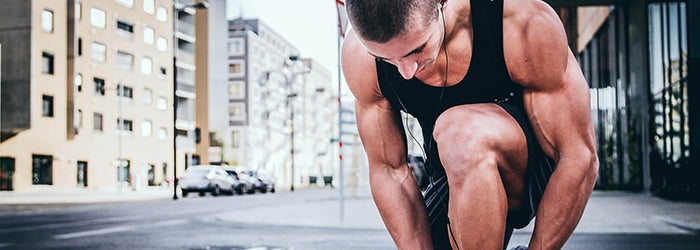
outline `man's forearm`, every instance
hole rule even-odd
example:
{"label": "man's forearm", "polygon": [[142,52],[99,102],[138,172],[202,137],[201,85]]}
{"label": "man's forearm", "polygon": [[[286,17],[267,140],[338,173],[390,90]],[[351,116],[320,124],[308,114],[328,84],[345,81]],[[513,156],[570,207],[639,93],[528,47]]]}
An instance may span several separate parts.
{"label": "man's forearm", "polygon": [[386,226],[398,249],[432,249],[432,244],[430,234],[430,229],[423,199],[408,167],[392,168],[388,166],[381,166],[370,172],[370,182],[373,196],[375,203]]}
{"label": "man's forearm", "polygon": [[[550,179],[537,211],[536,218],[535,229],[529,245],[530,249],[561,249],[566,241],[570,237],[580,220],[593,187],[595,183],[597,168],[597,161],[563,161],[558,164],[556,169]],[[582,166],[581,162],[590,162]]]}

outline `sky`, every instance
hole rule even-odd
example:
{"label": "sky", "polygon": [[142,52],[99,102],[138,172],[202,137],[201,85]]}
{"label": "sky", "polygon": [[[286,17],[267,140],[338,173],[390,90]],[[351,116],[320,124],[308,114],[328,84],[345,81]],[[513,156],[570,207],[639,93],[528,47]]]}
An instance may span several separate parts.
{"label": "sky", "polygon": [[241,16],[245,18],[258,18],[299,49],[302,57],[311,57],[327,68],[332,73],[333,83],[337,83],[338,68],[337,43],[338,36],[337,25],[337,13],[335,0],[227,0],[227,18],[232,19]]}

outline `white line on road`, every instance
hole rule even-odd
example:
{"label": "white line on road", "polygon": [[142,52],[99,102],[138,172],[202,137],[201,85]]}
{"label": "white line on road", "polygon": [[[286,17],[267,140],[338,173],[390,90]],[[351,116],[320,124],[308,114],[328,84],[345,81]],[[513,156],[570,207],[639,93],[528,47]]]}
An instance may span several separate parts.
{"label": "white line on road", "polygon": [[87,231],[72,233],[56,235],[55,234],[54,239],[68,239],[80,237],[90,236],[104,234],[133,230],[135,228],[131,226],[117,226],[119,227],[114,227],[95,230],[91,230]]}
{"label": "white line on road", "polygon": [[[101,229],[85,231],[72,233],[55,235],[53,238],[56,239],[67,239],[105,234],[121,232],[134,230],[140,228],[135,226],[116,226],[118,227],[113,227]],[[142,228],[150,228],[171,226],[175,225],[184,224],[189,221],[185,219],[175,219],[173,220],[163,221],[141,227]]]}
{"label": "white line on road", "polygon": [[189,221],[185,219],[174,219],[176,220],[172,220],[159,222],[149,226],[147,227],[161,227],[177,225],[186,223]]}
{"label": "white line on road", "polygon": [[0,248],[10,247],[11,246],[15,244],[11,243],[4,243],[0,242]]}

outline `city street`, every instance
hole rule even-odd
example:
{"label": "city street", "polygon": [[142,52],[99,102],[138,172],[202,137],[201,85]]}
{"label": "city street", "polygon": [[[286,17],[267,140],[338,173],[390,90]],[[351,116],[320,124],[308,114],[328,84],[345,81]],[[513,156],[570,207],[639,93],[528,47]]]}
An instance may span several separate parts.
{"label": "city street", "polygon": [[[194,195],[174,201],[166,198],[149,201],[137,201],[116,203],[52,205],[0,205],[0,249],[242,249],[394,249],[393,243],[381,223],[368,194],[346,199],[345,221],[340,223],[336,189],[300,189],[295,192],[282,191],[272,194],[242,195],[214,197],[210,196],[200,197]],[[700,238],[697,234],[679,233],[575,233],[564,249],[700,249]],[[511,246],[527,243],[531,233],[526,231],[516,232],[511,242]]]}

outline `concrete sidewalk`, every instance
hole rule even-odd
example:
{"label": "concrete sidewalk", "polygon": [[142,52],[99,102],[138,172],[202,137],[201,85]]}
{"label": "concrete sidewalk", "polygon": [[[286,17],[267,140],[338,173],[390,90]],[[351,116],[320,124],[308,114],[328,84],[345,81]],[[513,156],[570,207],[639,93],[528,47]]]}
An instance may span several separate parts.
{"label": "concrete sidewalk", "polygon": [[119,202],[165,199],[172,198],[172,188],[162,187],[148,187],[137,191],[127,187],[121,189],[113,188],[91,189],[62,189],[58,190],[50,188],[37,187],[32,191],[21,192],[17,191],[4,191],[0,192],[0,206],[5,205],[25,205],[64,204],[77,204],[96,203]]}
{"label": "concrete sidewalk", "polygon": [[[665,200],[643,193],[595,191],[588,202],[587,208],[579,225],[576,230],[577,233],[687,233],[700,234],[700,203],[674,202]],[[299,188],[296,193],[306,192],[305,197],[313,197],[293,203],[277,204],[256,209],[234,210],[217,216],[220,220],[245,223],[258,223],[279,225],[348,228],[369,229],[385,229],[371,196],[369,188],[365,187],[354,190],[354,196],[347,195],[353,190],[346,190],[342,221],[338,189],[316,188]],[[136,191],[126,188],[122,190],[112,189],[36,190],[32,192],[0,192],[0,210],[5,205],[78,204],[89,203],[121,202],[163,199],[172,199],[172,188],[162,187],[155,187]],[[519,232],[532,232],[534,222],[527,227]],[[281,190],[277,195],[294,195],[296,194]]]}
{"label": "concrete sidewalk", "polygon": [[[643,193],[595,191],[590,198],[582,219],[574,233],[649,233],[672,234],[700,234],[700,203],[674,202],[665,200]],[[327,196],[330,191],[320,190],[309,190],[309,192],[318,192],[320,199],[311,201],[300,201],[299,203],[270,206],[256,210],[234,211],[218,216],[223,220],[247,223],[263,223],[279,225],[333,227],[350,228],[385,229],[368,189],[364,189],[354,198],[346,198],[344,202],[345,206],[342,221],[340,214],[340,202],[337,196]],[[515,231],[531,233],[534,228],[534,221],[528,227]]]}

